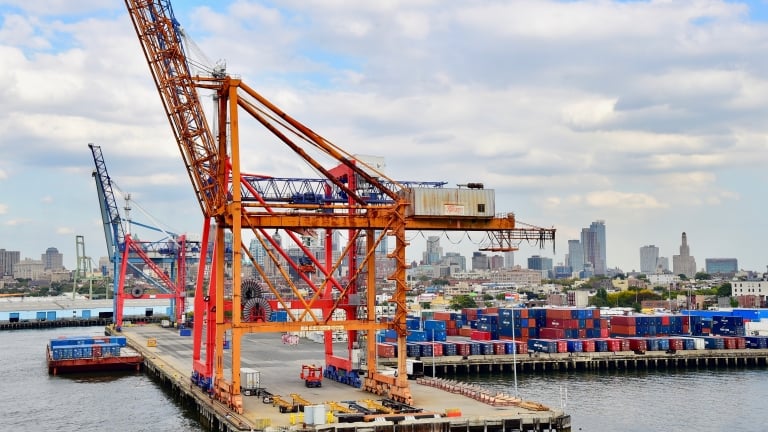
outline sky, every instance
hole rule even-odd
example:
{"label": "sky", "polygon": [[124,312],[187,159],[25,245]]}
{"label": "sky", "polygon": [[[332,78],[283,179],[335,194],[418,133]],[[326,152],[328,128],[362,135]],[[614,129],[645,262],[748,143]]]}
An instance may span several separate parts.
{"label": "sky", "polygon": [[[671,0],[644,1],[456,0],[394,0],[375,2],[344,0],[224,1],[173,1],[175,16],[195,43],[187,50],[199,60],[224,61],[228,70],[294,117],[350,153],[385,157],[387,176],[399,180],[445,181],[449,187],[476,181],[495,191],[496,212],[514,212],[519,222],[557,229],[555,249],[522,244],[514,260],[525,268],[527,256],[538,254],[563,263],[568,243],[595,220],[606,221],[607,267],[639,271],[639,247],[655,244],[666,258],[678,254],[683,231],[700,269],[706,258],[737,258],[741,269],[766,271],[768,234],[764,189],[768,179],[768,9],[765,1]],[[75,236],[84,236],[86,253],[96,261],[106,252],[88,142],[100,146],[119,195],[131,193],[134,219],[178,233],[199,233],[204,220],[123,1],[0,0],[0,248],[20,251],[22,258],[39,259],[48,247],[58,248],[68,269],[76,266]],[[240,137],[257,149],[242,156],[244,171],[287,177],[320,178],[302,163],[276,150],[256,124],[244,124]],[[477,234],[439,233],[444,251],[470,255],[477,247]],[[420,260],[426,233],[409,232],[408,260]]]}

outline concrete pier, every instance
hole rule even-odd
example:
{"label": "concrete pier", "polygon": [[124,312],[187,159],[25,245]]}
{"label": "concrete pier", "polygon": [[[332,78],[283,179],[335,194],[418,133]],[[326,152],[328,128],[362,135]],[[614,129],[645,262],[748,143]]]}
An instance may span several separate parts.
{"label": "concrete pier", "polygon": [[[190,337],[179,336],[178,330],[162,328],[156,325],[138,325],[123,328],[121,334],[126,336],[129,345],[144,355],[146,372],[160,382],[178,402],[197,413],[200,421],[214,431],[284,431],[377,432],[571,432],[570,416],[555,407],[544,407],[532,402],[503,404],[508,395],[482,395],[482,389],[464,389],[465,393],[461,393],[449,382],[442,383],[409,381],[417,413],[382,416],[374,421],[343,422],[343,415],[333,415],[330,402],[343,403],[356,402],[364,407],[366,401],[377,399],[376,395],[325,378],[321,388],[306,388],[299,376],[302,363],[324,364],[324,345],[304,340],[298,345],[284,345],[277,334],[252,334],[244,337],[241,356],[242,366],[257,369],[260,373],[261,388],[288,401],[295,395],[315,406],[322,405],[326,415],[321,420],[305,418],[305,412],[283,412],[272,403],[266,403],[262,396],[243,396],[244,414],[237,414],[191,383],[192,341]],[[225,376],[229,360],[225,352]]]}
{"label": "concrete pier", "polygon": [[[663,351],[651,351],[644,354],[636,354],[632,352],[604,353],[536,353],[517,356],[505,355],[470,356],[465,359],[459,356],[428,358],[423,358],[425,374],[442,377],[461,376],[489,373],[511,373],[516,370],[523,373],[527,372],[540,373],[555,371],[641,370],[651,370],[707,368],[768,367],[768,350],[743,349],[741,350],[696,350],[667,353]],[[394,362],[379,362],[385,365],[394,365]]]}

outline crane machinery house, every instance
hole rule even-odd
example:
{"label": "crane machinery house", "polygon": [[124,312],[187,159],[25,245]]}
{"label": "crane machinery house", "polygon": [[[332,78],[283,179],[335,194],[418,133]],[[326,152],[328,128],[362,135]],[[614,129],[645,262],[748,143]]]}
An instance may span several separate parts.
{"label": "crane machinery house", "polygon": [[471,188],[443,188],[439,189],[425,188],[406,188],[398,191],[398,195],[406,200],[411,204],[406,211],[406,217],[428,217],[443,216],[453,218],[457,217],[478,218],[492,218],[495,214],[495,195],[493,189]]}

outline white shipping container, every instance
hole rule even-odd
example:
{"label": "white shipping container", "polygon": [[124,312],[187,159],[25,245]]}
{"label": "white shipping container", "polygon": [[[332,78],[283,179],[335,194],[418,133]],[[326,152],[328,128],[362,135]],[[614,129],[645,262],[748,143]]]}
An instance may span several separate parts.
{"label": "white shipping container", "polygon": [[260,372],[254,369],[250,368],[241,368],[240,371],[241,388],[245,390],[254,390],[260,388]]}

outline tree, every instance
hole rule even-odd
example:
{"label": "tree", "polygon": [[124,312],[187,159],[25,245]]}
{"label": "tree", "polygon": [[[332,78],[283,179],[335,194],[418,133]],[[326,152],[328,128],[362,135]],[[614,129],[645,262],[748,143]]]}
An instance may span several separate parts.
{"label": "tree", "polygon": [[608,295],[607,291],[603,288],[599,288],[594,296],[590,299],[589,304],[593,306],[600,307],[605,307],[610,306],[608,299]]}
{"label": "tree", "polygon": [[732,294],[732,287],[731,283],[727,282],[725,282],[717,288],[717,295],[720,297],[730,297]]}
{"label": "tree", "polygon": [[694,279],[699,280],[710,280],[711,278],[712,277],[708,274],[704,272],[697,272],[694,277]]}
{"label": "tree", "polygon": [[477,308],[477,304],[475,300],[472,296],[466,295],[457,295],[452,298],[450,303],[449,308],[453,310],[458,310],[470,308]]}

